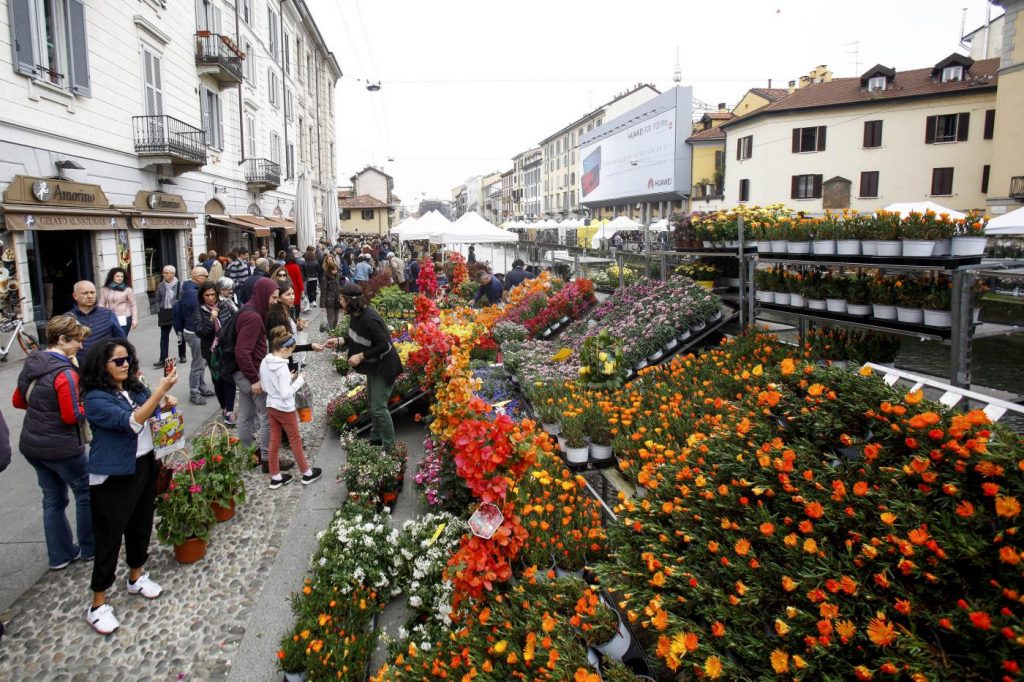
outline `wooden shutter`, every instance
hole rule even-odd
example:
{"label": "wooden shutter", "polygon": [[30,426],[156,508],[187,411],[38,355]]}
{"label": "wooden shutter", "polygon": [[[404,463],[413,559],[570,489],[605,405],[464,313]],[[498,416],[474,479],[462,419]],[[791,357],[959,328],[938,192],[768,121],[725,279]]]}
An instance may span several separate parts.
{"label": "wooden shutter", "polygon": [[984,165],[983,168],[981,190],[982,194],[987,194],[990,176],[990,165]]}
{"label": "wooden shutter", "polygon": [[826,147],[826,126],[818,126],[817,131],[817,151],[824,151]]}
{"label": "wooden shutter", "polygon": [[741,179],[739,187],[739,201],[749,201],[749,179]]}
{"label": "wooden shutter", "polygon": [[67,0],[66,31],[68,45],[69,83],[71,91],[77,95],[90,96],[91,91],[88,62],[87,31],[84,0]]}
{"label": "wooden shutter", "polygon": [[201,31],[210,30],[207,20],[206,11],[206,0],[195,0],[195,10],[196,14],[197,30]]}
{"label": "wooden shutter", "polygon": [[792,132],[792,153],[799,153],[800,151],[801,128],[794,128]]}
{"label": "wooden shutter", "polygon": [[752,142],[754,136],[750,135],[745,138],[746,140],[746,156],[748,159],[752,158]]}
{"label": "wooden shutter", "polygon": [[996,113],[994,109],[986,110],[985,117],[983,139],[993,139],[994,132],[995,114]]}
{"label": "wooden shutter", "polygon": [[214,136],[211,107],[210,105],[209,92],[206,87],[200,87],[201,125],[206,135],[206,144],[212,146],[214,142]]}
{"label": "wooden shutter", "polygon": [[931,144],[935,143],[936,133],[936,129],[938,117],[934,115],[932,116],[928,116],[926,120],[926,133],[925,140],[926,144]]}
{"label": "wooden shutter", "polygon": [[865,121],[863,131],[862,147],[866,148],[874,146],[872,143],[873,139],[873,121]]}
{"label": "wooden shutter", "polygon": [[738,138],[736,144],[736,159],[741,161],[742,157],[742,148],[743,138]]}
{"label": "wooden shutter", "polygon": [[822,198],[822,185],[823,175],[813,175],[813,198]]}
{"label": "wooden shutter", "polygon": [[795,175],[791,177],[791,199],[798,199],[799,188],[800,176]]}
{"label": "wooden shutter", "polygon": [[13,56],[13,64],[16,72],[31,76],[37,75],[35,66],[34,45],[34,37],[31,20],[31,8],[32,0],[9,0],[9,15],[11,30],[11,37]]}
{"label": "wooden shutter", "polygon": [[967,141],[968,137],[970,114],[966,112],[959,114],[957,124],[957,135],[956,137],[957,141]]}
{"label": "wooden shutter", "polygon": [[143,51],[144,69],[144,96],[147,116],[156,116],[162,114],[162,94],[160,57],[144,47]]}

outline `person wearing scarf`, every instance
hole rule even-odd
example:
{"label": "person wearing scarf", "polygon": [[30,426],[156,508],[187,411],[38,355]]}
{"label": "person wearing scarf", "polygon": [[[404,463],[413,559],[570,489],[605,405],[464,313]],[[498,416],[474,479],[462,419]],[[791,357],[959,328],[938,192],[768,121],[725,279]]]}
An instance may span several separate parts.
{"label": "person wearing scarf", "polygon": [[[158,324],[161,333],[160,340],[160,359],[153,364],[153,368],[162,368],[168,355],[170,335],[173,327],[173,308],[180,295],[181,286],[176,276],[176,268],[171,265],[165,265],[162,270],[162,279],[157,285],[155,293],[158,315]],[[178,354],[179,362],[183,364],[185,360],[185,343],[182,335],[177,335]]]}
{"label": "person wearing scarf", "polygon": [[130,330],[134,330],[137,326],[138,316],[137,306],[132,288],[128,284],[126,271],[120,267],[115,267],[110,270],[100,293],[98,305],[112,311],[117,318],[119,324],[127,337]]}
{"label": "person wearing scarf", "polygon": [[215,353],[219,341],[218,336],[221,329],[237,314],[233,303],[220,297],[217,283],[207,281],[199,286],[198,292],[199,304],[194,316],[194,330],[200,342],[201,353],[210,369],[213,382],[213,388],[225,422],[228,426],[234,426],[236,422],[234,411],[236,387],[231,376],[221,375],[219,359]]}

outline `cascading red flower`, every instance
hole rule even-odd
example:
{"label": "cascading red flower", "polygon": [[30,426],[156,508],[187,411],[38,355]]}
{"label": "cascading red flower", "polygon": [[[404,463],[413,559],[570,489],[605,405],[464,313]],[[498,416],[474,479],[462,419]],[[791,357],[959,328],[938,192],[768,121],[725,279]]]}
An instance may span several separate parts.
{"label": "cascading red flower", "polygon": [[456,252],[450,254],[449,259],[454,265],[452,279],[452,289],[457,289],[458,286],[469,279],[469,274],[465,259],[461,254]]}
{"label": "cascading red flower", "polygon": [[425,257],[421,259],[421,265],[419,274],[417,280],[418,289],[421,294],[429,298],[433,298],[437,296],[439,288],[433,262],[431,258]]}

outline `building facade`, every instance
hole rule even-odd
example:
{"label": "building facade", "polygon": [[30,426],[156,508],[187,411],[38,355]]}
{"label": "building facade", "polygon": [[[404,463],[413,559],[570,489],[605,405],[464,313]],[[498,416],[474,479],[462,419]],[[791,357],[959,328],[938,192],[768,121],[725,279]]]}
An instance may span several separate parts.
{"label": "building facade", "polygon": [[878,65],[858,78],[825,79],[805,83],[786,97],[722,124],[726,137],[725,195],[730,203],[768,204],[781,202],[811,214],[847,207],[867,212],[895,202],[931,200],[957,210],[984,208],[988,192],[996,115],[996,59],[976,61],[954,54],[931,67],[900,72]]}
{"label": "building facade", "polygon": [[0,101],[4,102],[0,126],[0,188],[3,192],[3,265],[23,302],[16,310],[28,321],[41,322],[70,308],[73,283],[83,278],[102,283],[110,267],[126,267],[143,316],[150,313],[150,298],[164,264],[186,273],[200,252],[215,248],[220,254],[238,245],[283,244],[295,230],[290,221],[298,178],[305,171],[311,182],[319,224],[323,223],[324,206],[334,198],[334,84],[341,73],[302,0],[239,0],[237,6],[224,0],[172,3],[161,0],[117,0],[87,4],[79,0],[0,0],[0,35],[8,38],[11,49],[0,51]]}
{"label": "building facade", "polygon": [[501,174],[501,206],[499,218],[500,224],[510,220],[513,214],[513,185],[514,169],[511,169]]}
{"label": "building facade", "polygon": [[352,198],[339,199],[338,204],[340,213],[339,217],[340,233],[345,236],[360,235],[386,236],[390,231],[391,208],[390,204],[366,193]]}
{"label": "building facade", "polygon": [[517,220],[536,220],[540,215],[541,207],[542,169],[543,157],[541,148],[537,147],[516,155],[513,159],[513,218]]}
{"label": "building facade", "polygon": [[988,200],[989,209],[994,215],[1020,207],[1024,201],[1024,114],[1024,55],[1024,0],[1001,0],[996,3],[1005,9],[1001,26],[1001,55],[998,62],[998,88],[995,105],[998,115],[995,123]]}
{"label": "building facade", "polygon": [[[389,206],[388,216],[388,229],[396,224],[400,207],[400,200],[394,193],[394,178],[375,166],[367,166],[350,178],[353,189],[353,196],[367,195],[373,197]],[[345,208],[339,205],[339,212]],[[344,232],[345,225],[341,224]]]}

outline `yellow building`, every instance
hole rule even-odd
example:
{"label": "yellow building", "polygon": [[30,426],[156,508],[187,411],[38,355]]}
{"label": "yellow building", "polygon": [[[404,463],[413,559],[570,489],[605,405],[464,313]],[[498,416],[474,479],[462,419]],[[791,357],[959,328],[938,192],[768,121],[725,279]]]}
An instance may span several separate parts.
{"label": "yellow building", "polygon": [[998,88],[995,98],[995,109],[999,112],[994,129],[987,204],[993,214],[1004,213],[1020,206],[1024,198],[1024,113],[1024,53],[1024,0],[997,0],[995,4],[1002,6],[1006,12],[1003,16],[1003,42],[997,74]]}
{"label": "yellow building", "polygon": [[340,232],[344,235],[363,235],[386,236],[389,232],[389,217],[390,205],[372,196],[363,194],[352,198],[339,200],[340,220]]}

